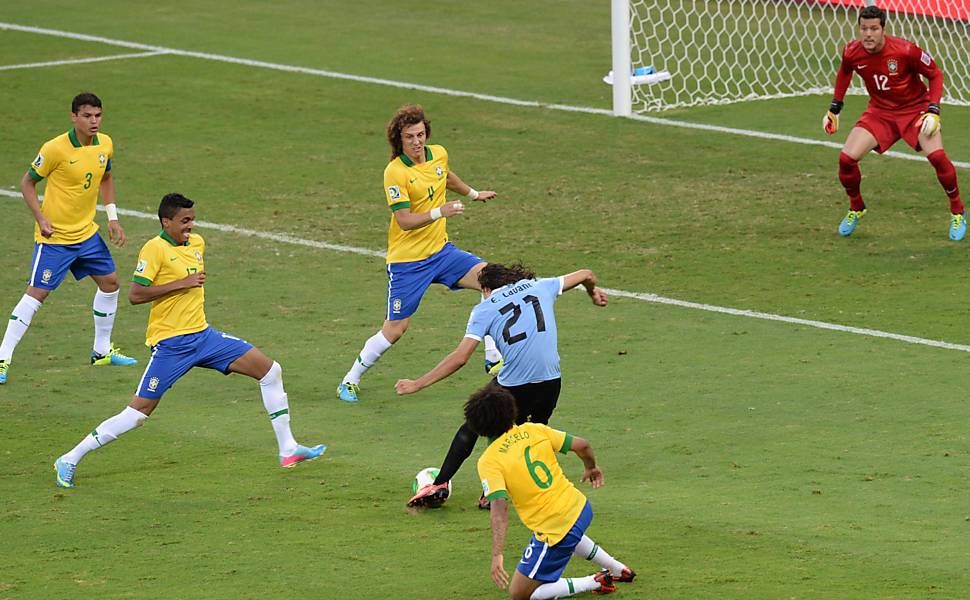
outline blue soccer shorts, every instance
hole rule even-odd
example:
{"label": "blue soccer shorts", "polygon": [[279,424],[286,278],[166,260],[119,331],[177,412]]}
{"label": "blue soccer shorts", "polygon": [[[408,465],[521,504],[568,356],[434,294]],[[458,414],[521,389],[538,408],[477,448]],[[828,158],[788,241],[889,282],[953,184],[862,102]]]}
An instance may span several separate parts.
{"label": "blue soccer shorts", "polygon": [[559,580],[577,545],[582,539],[593,518],[591,506],[588,500],[572,528],[560,542],[552,546],[540,541],[533,535],[529,544],[525,549],[516,570],[531,579],[544,582],[553,582]]}
{"label": "blue soccer shorts", "polygon": [[152,348],[152,353],[135,395],[147,399],[158,400],[174,383],[195,366],[217,370],[228,376],[230,364],[254,347],[246,341],[210,327],[200,332],[172,337],[161,340]]}
{"label": "blue soccer shorts", "polygon": [[84,241],[76,244],[61,244],[35,243],[30,276],[27,284],[32,287],[50,290],[56,289],[65,277],[69,269],[77,281],[89,275],[108,275],[116,271],[115,264],[107,246],[99,234],[96,233]]}
{"label": "blue soccer shorts", "polygon": [[440,251],[421,261],[391,263],[387,265],[388,281],[388,296],[387,319],[392,321],[408,318],[416,312],[424,293],[432,283],[443,284],[453,290],[462,289],[455,286],[457,282],[476,265],[486,261],[475,255],[461,250],[448,241]]}

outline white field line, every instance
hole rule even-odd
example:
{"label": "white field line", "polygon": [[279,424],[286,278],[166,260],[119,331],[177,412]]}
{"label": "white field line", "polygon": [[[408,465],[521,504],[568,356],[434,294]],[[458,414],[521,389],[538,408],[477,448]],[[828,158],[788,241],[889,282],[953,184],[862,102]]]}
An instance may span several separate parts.
{"label": "white field line", "polygon": [[[525,107],[609,116],[613,116],[611,109],[545,103],[477,93],[399,81],[275,63],[234,57],[224,55],[169,48],[64,31],[0,22],[0,29],[47,35],[84,41],[108,44],[117,46],[254,67],[386,86],[459,97],[471,98],[489,102]],[[701,130],[798,144],[823,146],[840,149],[842,144],[834,142],[742,129],[642,115],[633,115],[630,119],[660,125]],[[926,160],[923,156],[893,151],[889,151],[882,156],[918,161]],[[970,162],[952,161],[957,168],[970,169]]]}
{"label": "white field line", "polygon": [[7,70],[23,69],[77,64],[101,62],[115,60],[139,58],[162,55],[167,53],[163,51],[150,51],[148,52],[134,53],[75,59],[30,63],[11,65],[4,65],[0,66],[0,71]]}
{"label": "white field line", "polygon": [[[730,315],[792,324],[815,328],[880,338],[957,351],[970,352],[970,346],[882,331],[785,316],[749,310],[732,308],[693,302],[660,296],[655,294],[603,288],[611,296],[635,299],[642,301]],[[276,242],[347,253],[351,253],[384,259],[386,252],[369,249],[305,239],[283,234],[274,233],[203,221],[196,221],[197,227],[264,239]],[[119,208],[118,213],[122,215],[151,220],[157,220],[157,215],[123,208]],[[20,197],[20,193],[10,190],[0,189],[0,196]],[[103,210],[99,204],[98,211]]]}

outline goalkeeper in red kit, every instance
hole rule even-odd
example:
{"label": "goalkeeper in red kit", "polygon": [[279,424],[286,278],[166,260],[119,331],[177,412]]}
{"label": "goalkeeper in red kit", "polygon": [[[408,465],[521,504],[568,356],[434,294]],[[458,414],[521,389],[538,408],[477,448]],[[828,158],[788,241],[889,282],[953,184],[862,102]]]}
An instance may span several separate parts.
{"label": "goalkeeper in red kit", "polygon": [[[901,38],[885,35],[886,12],[875,6],[866,6],[858,15],[859,38],[846,45],[836,80],[833,101],[823,120],[823,129],[830,135],[837,131],[843,100],[855,72],[864,82],[870,97],[869,105],[848,135],[839,157],[839,178],[850,200],[850,209],[838,228],[842,236],[850,236],[866,213],[866,206],[860,192],[861,175],[858,163],[869,151],[885,152],[900,138],[917,151],[925,155],[936,171],[937,177],[950,201],[950,240],[961,241],[966,233],[965,209],[959,194],[955,168],[944,151],[940,127],[940,101],[942,96],[944,75],[930,55],[911,42]],[[921,76],[928,80],[929,88],[923,83]]]}

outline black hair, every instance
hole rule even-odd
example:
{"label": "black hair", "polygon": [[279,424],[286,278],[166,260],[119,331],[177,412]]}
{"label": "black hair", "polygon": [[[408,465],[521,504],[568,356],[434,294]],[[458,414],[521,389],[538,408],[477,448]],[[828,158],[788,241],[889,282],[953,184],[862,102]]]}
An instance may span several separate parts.
{"label": "black hair", "polygon": [[81,107],[87,105],[94,107],[101,108],[102,104],[101,100],[94,94],[89,92],[83,92],[74,97],[72,101],[72,113],[77,114]]}
{"label": "black hair", "polygon": [[498,385],[489,384],[480,390],[472,394],[464,406],[464,412],[466,423],[470,429],[480,436],[491,438],[499,437],[513,427],[516,421],[517,415],[516,399],[507,389]]}
{"label": "black hair", "polygon": [[481,287],[493,290],[497,289],[524,279],[536,279],[535,272],[519,263],[508,266],[497,263],[487,263],[478,274],[478,280]]}
{"label": "black hair", "polygon": [[865,6],[859,13],[857,21],[861,23],[861,19],[873,19],[878,18],[882,27],[884,28],[887,20],[887,15],[886,11],[874,5]]}
{"label": "black hair", "polygon": [[190,208],[194,206],[194,202],[181,194],[177,193],[169,193],[163,197],[159,205],[158,214],[160,221],[163,219],[173,219],[180,209]]}

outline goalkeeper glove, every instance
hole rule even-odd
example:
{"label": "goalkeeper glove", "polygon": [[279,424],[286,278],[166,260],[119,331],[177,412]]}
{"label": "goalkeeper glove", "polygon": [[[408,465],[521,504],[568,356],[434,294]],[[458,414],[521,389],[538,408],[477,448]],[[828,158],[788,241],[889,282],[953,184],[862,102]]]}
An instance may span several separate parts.
{"label": "goalkeeper glove", "polygon": [[940,107],[935,103],[930,103],[926,111],[920,115],[917,125],[921,134],[927,137],[931,137],[941,130]]}
{"label": "goalkeeper glove", "polygon": [[843,101],[833,100],[831,103],[828,111],[824,117],[822,122],[825,133],[831,135],[838,131],[839,125],[839,114],[843,106]]}

